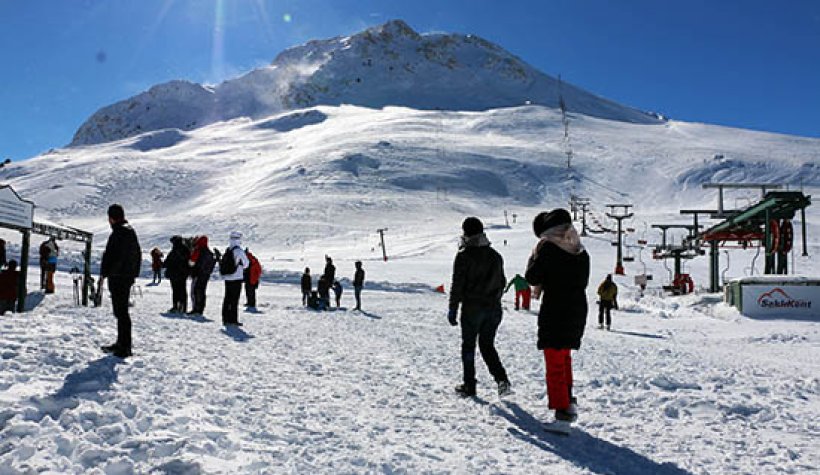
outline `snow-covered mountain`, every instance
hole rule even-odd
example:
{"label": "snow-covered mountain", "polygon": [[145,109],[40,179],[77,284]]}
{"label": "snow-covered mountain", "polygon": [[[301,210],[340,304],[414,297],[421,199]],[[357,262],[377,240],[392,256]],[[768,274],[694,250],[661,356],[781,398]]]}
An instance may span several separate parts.
{"label": "snow-covered mountain", "polygon": [[283,51],[270,65],[212,87],[184,81],[173,81],[155,86],[139,95],[103,108],[91,116],[76,133],[70,145],[85,145],[112,141],[150,131],[168,128],[190,130],[219,121],[241,117],[259,118],[284,111],[320,105],[350,104],[374,108],[392,105],[431,110],[464,110],[475,111],[522,105],[527,103],[558,107],[560,94],[568,110],[591,116],[636,123],[660,123],[660,118],[597,96],[540,72],[495,44],[473,35],[449,34],[418,34],[402,21],[395,20],[350,36],[315,41]]}

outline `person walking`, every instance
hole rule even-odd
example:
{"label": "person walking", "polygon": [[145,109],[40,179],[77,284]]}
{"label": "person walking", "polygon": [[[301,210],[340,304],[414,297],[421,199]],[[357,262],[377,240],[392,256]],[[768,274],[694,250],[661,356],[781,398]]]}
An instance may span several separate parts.
{"label": "person walking", "polygon": [[603,329],[605,323],[607,331],[611,329],[611,310],[618,308],[617,300],[618,286],[613,282],[611,274],[608,274],[606,278],[599,286],[597,291],[599,308],[598,317],[599,328]]}
{"label": "person walking", "polygon": [[166,270],[165,275],[171,283],[172,291],[172,306],[168,313],[185,313],[187,309],[187,301],[188,297],[187,293],[186,282],[190,272],[188,263],[190,255],[188,247],[185,245],[182,237],[178,235],[174,235],[169,239],[172,244],[172,248],[163,264]]}
{"label": "person walking", "polygon": [[245,307],[252,310],[256,310],[256,291],[259,285],[259,284],[263,270],[258,259],[246,248],[245,252],[249,262],[249,267],[245,270],[243,279],[245,286],[246,300]]}
{"label": "person walking", "polygon": [[538,241],[528,261],[525,279],[535,287],[535,298],[542,298],[539,312],[537,348],[542,351],[545,359],[548,407],[554,411],[555,420],[545,425],[547,430],[568,434],[569,424],[577,418],[577,406],[572,391],[573,381],[571,351],[579,349],[586,322],[587,303],[585,290],[588,284],[590,264],[589,258],[571,221],[571,216],[567,210],[559,208],[552,211],[539,213],[533,221],[533,229]]}
{"label": "person walking", "polygon": [[514,278],[508,283],[504,290],[505,294],[512,285],[515,289],[515,310],[517,310],[521,307],[525,310],[530,310],[531,290],[529,284],[524,277],[517,273]]}
{"label": "person walking", "polygon": [[100,287],[107,278],[114,315],[117,319],[117,339],[114,344],[102,347],[102,350],[121,358],[132,357],[132,324],[129,313],[129,296],[135,278],[139,276],[142,258],[141,251],[137,235],[126,219],[123,207],[118,204],[112,204],[108,210],[108,218],[112,231],[108,239],[102,258],[100,268]]}
{"label": "person walking", "polygon": [[343,289],[341,285],[338,280],[334,281],[332,288],[335,296],[335,297],[337,308],[338,309],[340,308],[340,304],[341,298],[343,291]]}
{"label": "person walking", "polygon": [[362,267],[362,261],[355,261],[355,268],[356,268],[353,281],[354,295],[356,302],[355,310],[361,311],[361,293],[363,286],[365,278],[365,272]]}
{"label": "person walking", "polygon": [[189,264],[193,263],[191,274],[193,282],[192,288],[193,302],[193,306],[190,315],[203,315],[205,310],[207,297],[207,287],[216,262],[213,254],[209,247],[207,236],[203,235],[196,240]]}
{"label": "person walking", "polygon": [[312,287],[312,278],[310,274],[310,269],[306,267],[304,272],[302,275],[301,280],[302,302],[303,306],[307,306],[311,295]]}
{"label": "person walking", "polygon": [[15,312],[15,304],[18,296],[19,274],[17,270],[17,262],[13,259],[7,262],[7,268],[0,273],[0,315],[4,315],[6,311]]}
{"label": "person walking", "polygon": [[249,265],[249,261],[245,253],[242,249],[242,244],[241,240],[242,236],[241,232],[233,231],[229,237],[229,245],[223,254],[220,263],[220,272],[225,282],[225,290],[222,309],[222,321],[224,325],[243,326],[238,320],[238,305],[241,294],[244,275],[244,271]]}
{"label": "person walking", "polygon": [[154,247],[151,251],[150,254],[152,261],[152,269],[153,275],[152,284],[159,285],[162,279],[162,275],[163,259],[164,255],[158,247]]}
{"label": "person walking", "polygon": [[477,217],[467,217],[462,224],[463,234],[461,238],[460,247],[454,261],[448,317],[449,323],[453,326],[458,325],[458,310],[461,305],[461,356],[463,368],[463,383],[454,389],[462,397],[476,396],[475,356],[476,340],[483,359],[496,382],[499,397],[511,393],[509,380],[494,345],[494,340],[502,318],[501,298],[506,281],[503,268],[503,259],[491,246],[484,232],[483,224]]}

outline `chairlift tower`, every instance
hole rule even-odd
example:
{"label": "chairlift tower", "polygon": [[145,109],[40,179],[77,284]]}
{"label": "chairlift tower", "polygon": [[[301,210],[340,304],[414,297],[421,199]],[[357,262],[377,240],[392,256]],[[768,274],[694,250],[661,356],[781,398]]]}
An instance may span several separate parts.
{"label": "chairlift tower", "polygon": [[[616,264],[614,273],[618,275],[624,275],[623,258],[622,247],[623,241],[622,237],[624,232],[622,226],[623,220],[632,218],[635,215],[629,209],[634,205],[628,204],[608,204],[607,206],[611,211],[606,213],[607,216],[617,221],[617,249]],[[619,212],[620,209],[624,210]]]}

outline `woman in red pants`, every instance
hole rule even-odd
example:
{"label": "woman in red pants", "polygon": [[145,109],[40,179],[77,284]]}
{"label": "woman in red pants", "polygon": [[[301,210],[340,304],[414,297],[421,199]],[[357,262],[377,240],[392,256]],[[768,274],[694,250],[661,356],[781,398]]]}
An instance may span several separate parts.
{"label": "woman in red pants", "polygon": [[568,433],[570,423],[578,417],[572,392],[572,375],[571,350],[579,348],[586,324],[587,302],[585,290],[588,284],[590,264],[588,255],[581,244],[578,234],[572,224],[569,212],[561,208],[541,213],[533,221],[534,232],[539,239],[527,264],[526,280],[535,287],[534,298],[543,295],[538,320],[538,348],[543,351],[546,364],[546,377],[549,408],[555,410],[555,422],[548,423],[546,429]]}

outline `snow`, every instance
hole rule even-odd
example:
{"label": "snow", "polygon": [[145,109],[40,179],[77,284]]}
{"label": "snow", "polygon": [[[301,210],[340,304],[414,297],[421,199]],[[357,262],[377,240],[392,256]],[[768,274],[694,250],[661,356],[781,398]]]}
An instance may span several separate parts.
{"label": "snow", "polygon": [[[384,30],[401,46],[424,40],[445,51],[507,54],[475,37],[417,34],[396,24],[361,35],[311,43],[282,53],[273,65],[212,89],[178,81],[147,92],[181,116],[163,112],[146,129],[115,114],[108,118],[128,127],[86,135],[85,142],[4,167],[0,179],[37,205],[35,218],[95,232],[92,264],[95,271],[109,231],[105,210],[113,201],[122,203],[144,249],[144,278],[148,273],[148,250],[157,245],[167,251],[169,236],[207,234],[213,247],[225,247],[229,232],[237,229],[264,267],[259,313],[242,313],[243,328],[226,330],[219,323],[223,283],[212,281],[205,317],[189,318],[168,314],[170,288],[141,279],[133,310],[135,356],[124,361],[101,354],[99,346],[113,342],[116,327],[108,300],[101,309],[73,306],[69,270],[81,262],[81,244],[62,242],[56,295],[30,294],[28,313],[0,316],[0,473],[522,473],[709,474],[732,473],[808,473],[820,470],[820,320],[760,320],[745,317],[702,288],[708,280],[708,258],[684,262],[698,289],[694,295],[669,297],[660,288],[671,279],[670,263],[651,260],[650,249],[628,248],[627,276],[615,278],[621,294],[611,333],[596,329],[594,288],[615,265],[610,233],[583,238],[591,257],[590,315],[582,348],[573,354],[580,416],[568,438],[547,434],[540,424],[551,419],[544,396],[543,358],[535,348],[536,312],[515,312],[509,293],[497,342],[516,394],[501,400],[480,361],[478,399],[458,400],[451,391],[461,376],[459,331],[446,324],[446,297],[433,289],[448,285],[462,219],[472,214],[482,219],[495,248],[504,256],[507,278],[522,272],[535,240],[529,223],[539,211],[565,205],[571,193],[591,199],[591,227],[611,226],[604,204],[626,201],[635,205],[626,244],[661,241],[651,223],[690,223],[678,210],[716,207],[716,192],[700,186],[714,180],[782,183],[816,197],[820,188],[820,140],[682,122],[614,120],[571,113],[572,171],[567,170],[560,112],[543,104],[446,110],[320,101],[305,107],[261,107],[242,93],[244,80],[263,88],[267,76],[294,65],[294,76],[316,78],[328,71],[326,56],[385,43]],[[314,313],[300,306],[299,275],[308,265],[317,277],[327,253],[334,258],[348,310]],[[800,217],[795,218],[796,241],[790,260],[797,277],[820,276],[820,207],[807,208],[808,256],[801,256]],[[721,281],[761,274],[764,259],[754,249],[721,251]],[[208,99],[232,88],[230,117],[191,114],[163,96]],[[351,284],[355,260],[362,260],[367,273],[363,312],[353,312]],[[744,207],[760,197],[757,190],[726,192],[726,208]],[[19,234],[0,229],[13,259],[19,257]],[[654,276],[643,297],[632,280],[643,271]],[[376,230],[384,228],[389,261],[383,262]],[[28,289],[38,289],[36,269],[31,270]],[[97,144],[111,132],[120,139]],[[679,242],[682,234],[670,232],[669,242]]]}

